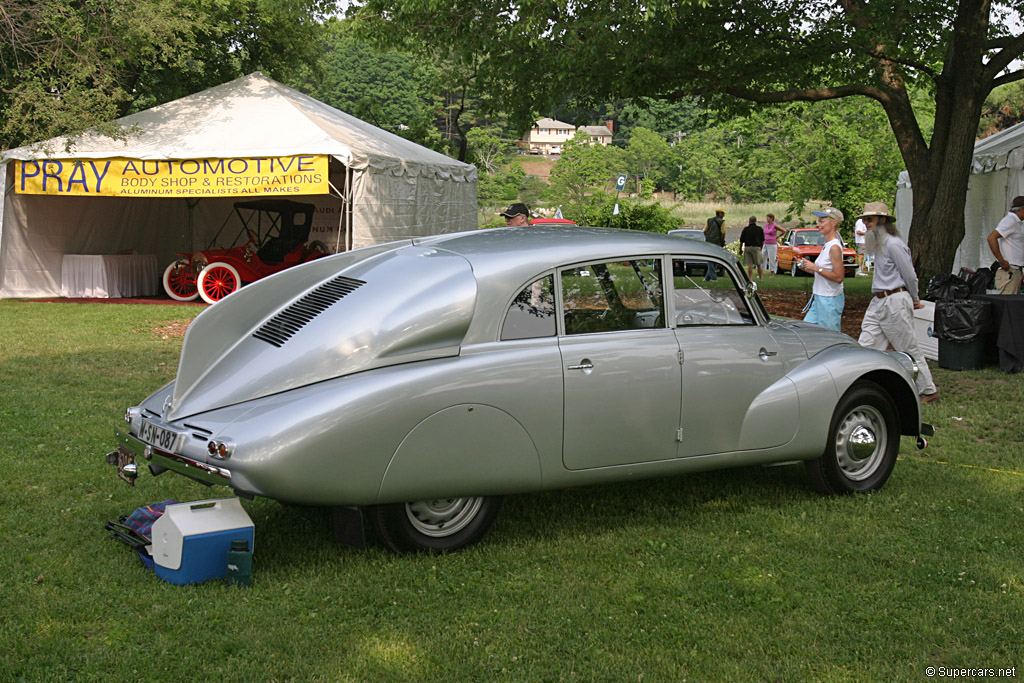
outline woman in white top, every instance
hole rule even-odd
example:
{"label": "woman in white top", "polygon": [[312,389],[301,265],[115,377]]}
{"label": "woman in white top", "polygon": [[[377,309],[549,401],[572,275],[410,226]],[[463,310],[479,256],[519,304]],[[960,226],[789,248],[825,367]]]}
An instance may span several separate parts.
{"label": "woman in white top", "polygon": [[834,207],[829,207],[821,211],[813,212],[817,218],[817,228],[826,240],[818,257],[813,263],[806,259],[800,259],[798,264],[800,268],[814,274],[813,294],[804,320],[828,328],[840,331],[841,318],[845,303],[845,297],[843,285],[845,274],[842,255],[842,247],[837,232],[844,218],[842,213]]}

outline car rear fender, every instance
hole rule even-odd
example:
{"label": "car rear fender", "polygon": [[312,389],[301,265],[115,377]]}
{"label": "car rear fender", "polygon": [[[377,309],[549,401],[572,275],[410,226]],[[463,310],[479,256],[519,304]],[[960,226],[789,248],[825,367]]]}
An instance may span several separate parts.
{"label": "car rear fender", "polygon": [[536,446],[523,426],[506,412],[485,404],[462,404],[449,407],[432,414],[414,427],[398,447],[389,463],[379,491],[379,502],[397,502],[447,496],[500,494],[521,492],[540,489],[542,482],[540,460]]}

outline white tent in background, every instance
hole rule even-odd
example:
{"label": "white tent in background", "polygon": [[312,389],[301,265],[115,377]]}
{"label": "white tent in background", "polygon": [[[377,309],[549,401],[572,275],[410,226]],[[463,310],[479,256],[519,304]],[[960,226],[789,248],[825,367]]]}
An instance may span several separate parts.
{"label": "white tent in background", "polygon": [[[128,140],[87,134],[70,147],[60,138],[0,153],[0,298],[60,296],[62,259],[64,254],[113,254],[130,251],[156,254],[162,267],[178,253],[202,249],[231,216],[234,202],[269,195],[317,205],[312,237],[340,250],[400,239],[476,228],[476,168],[386,132],[257,73],[118,120]],[[117,197],[71,191],[72,183],[51,178],[47,193],[27,194],[26,177],[48,160],[63,160],[65,167],[101,168],[110,159],[144,170],[169,168],[193,170],[204,160],[235,160],[239,166],[281,158],[287,161],[316,157],[329,172],[317,192],[296,194],[297,186],[261,190],[185,193],[169,190],[147,196],[125,190]],[[239,229],[233,225],[221,235],[232,239]]]}
{"label": "white tent in background", "polygon": [[[965,236],[957,250],[952,271],[957,273],[962,266],[972,269],[990,265],[995,260],[986,242],[987,236],[1007,213],[1012,198],[1024,194],[1024,122],[976,142],[972,164],[965,209]],[[908,236],[912,215],[912,190],[908,172],[902,171],[898,177],[896,203],[897,226],[904,236]]]}

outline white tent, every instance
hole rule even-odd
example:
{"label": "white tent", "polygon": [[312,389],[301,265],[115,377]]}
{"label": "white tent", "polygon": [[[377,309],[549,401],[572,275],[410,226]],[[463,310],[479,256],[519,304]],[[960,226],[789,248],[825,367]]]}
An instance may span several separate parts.
{"label": "white tent", "polygon": [[[995,259],[988,246],[986,238],[1008,211],[1011,201],[1015,196],[1024,195],[1024,122],[976,142],[969,181],[965,211],[965,236],[957,250],[952,271],[957,273],[962,266],[972,269],[991,265]],[[912,189],[908,173],[904,170],[898,176],[896,206],[897,226],[903,235],[908,235],[912,216]]]}
{"label": "white tent", "polygon": [[[91,160],[123,159],[159,165],[170,160],[251,160],[314,154],[329,161],[329,191],[315,196],[290,194],[286,198],[318,205],[312,236],[340,250],[405,238],[476,228],[476,169],[364,122],[257,73],[118,120],[128,139],[122,140],[99,135],[86,135],[72,145],[60,138],[0,153],[0,297],[37,297],[61,295],[61,262],[64,254],[113,254],[131,251],[156,254],[161,264],[171,263],[176,253],[202,250],[231,216],[234,201],[257,198],[250,195],[207,197],[80,196],[26,193],[16,182],[19,163],[24,178],[28,162],[38,165],[48,158],[87,163]],[[237,230],[224,230],[221,239],[234,236]]]}

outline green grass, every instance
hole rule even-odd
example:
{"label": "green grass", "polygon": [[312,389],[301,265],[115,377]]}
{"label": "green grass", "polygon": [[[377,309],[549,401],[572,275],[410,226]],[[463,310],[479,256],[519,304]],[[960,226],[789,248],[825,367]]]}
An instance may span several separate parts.
{"label": "green grass", "polygon": [[103,459],[124,409],[172,377],[181,341],[152,331],[196,312],[184,307],[56,304],[0,301],[0,640],[0,680],[295,680],[299,681],[614,680],[692,681],[781,680],[865,681],[926,680],[926,666],[1024,668],[1024,447],[1019,423],[1023,378],[993,369],[956,373],[932,367],[944,398],[923,408],[939,431],[922,453],[906,438],[893,476],[881,493],[825,500],[809,491],[800,466],[749,469],[510,497],[489,536],[475,547],[451,556],[394,557],[377,548],[360,551],[333,542],[328,512],[260,500],[244,503],[256,526],[253,589],[233,589],[218,581],[187,587],[166,584],[142,568],[128,548],[109,539],[102,524],[138,506],[170,497],[183,501],[231,495],[175,476],[142,474],[135,489],[119,481]]}
{"label": "green grass", "polygon": [[776,216],[776,221],[790,228],[802,225],[814,225],[816,218],[810,213],[818,208],[819,202],[809,203],[800,214],[790,214],[788,210],[789,204],[784,202],[739,203],[725,202],[676,202],[669,199],[661,199],[661,203],[670,209],[673,215],[681,221],[679,227],[692,227],[703,228],[709,218],[715,215],[715,211],[720,208],[725,211],[725,224],[728,230],[727,237],[737,236],[747,224],[750,216],[755,216],[759,225],[764,226],[768,212]]}

